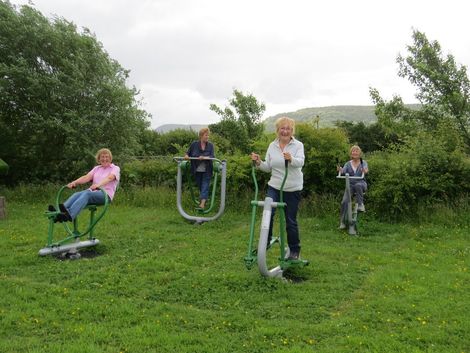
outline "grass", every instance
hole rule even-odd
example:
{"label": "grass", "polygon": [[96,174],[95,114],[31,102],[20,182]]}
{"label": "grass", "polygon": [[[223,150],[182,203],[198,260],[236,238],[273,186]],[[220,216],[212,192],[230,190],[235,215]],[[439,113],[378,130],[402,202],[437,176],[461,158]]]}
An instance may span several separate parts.
{"label": "grass", "polygon": [[173,207],[129,207],[122,203],[114,204],[95,232],[101,243],[96,249],[85,251],[82,259],[73,261],[47,257],[38,257],[37,253],[46,243],[47,227],[43,203],[25,203],[13,200],[8,202],[8,219],[0,221],[0,352],[113,352],[394,352],[470,352],[470,321],[467,314],[470,301],[469,267],[470,263],[469,218],[462,216],[460,224],[386,224],[375,221],[366,214],[361,221],[361,237],[354,238],[336,230],[336,216],[318,218],[299,215],[303,258],[310,260],[310,266],[288,272],[288,281],[262,278],[257,269],[246,270],[243,261],[247,248],[250,215],[244,212],[238,213],[232,208],[218,221],[196,226],[186,223]]}

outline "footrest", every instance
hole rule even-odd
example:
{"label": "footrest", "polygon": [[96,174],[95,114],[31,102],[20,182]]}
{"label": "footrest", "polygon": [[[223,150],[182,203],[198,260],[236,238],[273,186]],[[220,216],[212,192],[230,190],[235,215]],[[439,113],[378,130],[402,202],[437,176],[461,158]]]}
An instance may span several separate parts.
{"label": "footrest", "polygon": [[282,261],[281,268],[284,269],[288,268],[289,267],[302,267],[310,265],[308,260],[297,259],[299,260],[290,260],[286,259]]}
{"label": "footrest", "polygon": [[39,251],[38,255],[43,256],[55,254],[60,254],[62,253],[80,249],[80,248],[84,248],[98,245],[101,242],[97,239],[91,239],[93,240],[88,240],[61,245],[45,247]]}

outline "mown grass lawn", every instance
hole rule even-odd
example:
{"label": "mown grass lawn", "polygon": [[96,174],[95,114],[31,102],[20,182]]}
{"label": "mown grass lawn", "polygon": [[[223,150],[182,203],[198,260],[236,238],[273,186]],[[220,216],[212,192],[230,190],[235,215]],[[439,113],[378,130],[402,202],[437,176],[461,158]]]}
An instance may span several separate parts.
{"label": "mown grass lawn", "polygon": [[362,237],[354,238],[336,230],[336,218],[323,219],[300,217],[302,256],[310,261],[310,266],[289,272],[290,281],[262,278],[257,269],[247,270],[243,261],[247,248],[250,214],[229,212],[217,221],[197,227],[185,222],[174,208],[139,208],[114,205],[97,228],[96,235],[102,243],[80,260],[71,261],[36,255],[46,242],[47,222],[43,214],[44,205],[9,202],[8,219],[0,221],[0,352],[179,352],[454,352],[470,352],[470,290],[469,269],[470,265],[469,218],[455,225],[435,225],[383,224],[364,217],[361,227]]}

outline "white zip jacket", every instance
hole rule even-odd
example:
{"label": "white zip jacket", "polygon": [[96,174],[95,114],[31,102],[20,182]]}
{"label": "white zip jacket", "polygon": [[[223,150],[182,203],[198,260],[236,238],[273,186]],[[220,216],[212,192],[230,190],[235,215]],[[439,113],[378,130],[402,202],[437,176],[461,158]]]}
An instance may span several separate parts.
{"label": "white zip jacket", "polygon": [[282,152],[288,152],[291,154],[292,158],[288,165],[288,176],[283,190],[287,192],[299,191],[303,189],[303,174],[301,170],[304,164],[304,148],[303,143],[292,137],[289,143],[285,146],[284,151],[281,150],[278,137],[272,142],[271,142],[266,153],[265,161],[262,161],[258,167],[261,170],[265,172],[271,172],[271,177],[268,183],[268,185],[280,191],[280,189],[285,173],[285,160]]}

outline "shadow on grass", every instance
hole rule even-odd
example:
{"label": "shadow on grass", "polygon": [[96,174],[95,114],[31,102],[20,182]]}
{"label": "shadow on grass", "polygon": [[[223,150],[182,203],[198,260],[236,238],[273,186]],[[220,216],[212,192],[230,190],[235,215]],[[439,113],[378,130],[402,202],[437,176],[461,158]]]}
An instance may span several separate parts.
{"label": "shadow on grass", "polygon": [[93,248],[89,249],[81,249],[83,250],[76,252],[78,253],[63,253],[54,255],[55,258],[60,261],[75,260],[77,260],[87,258],[95,258],[102,255],[104,253],[101,251],[97,251],[97,249]]}

